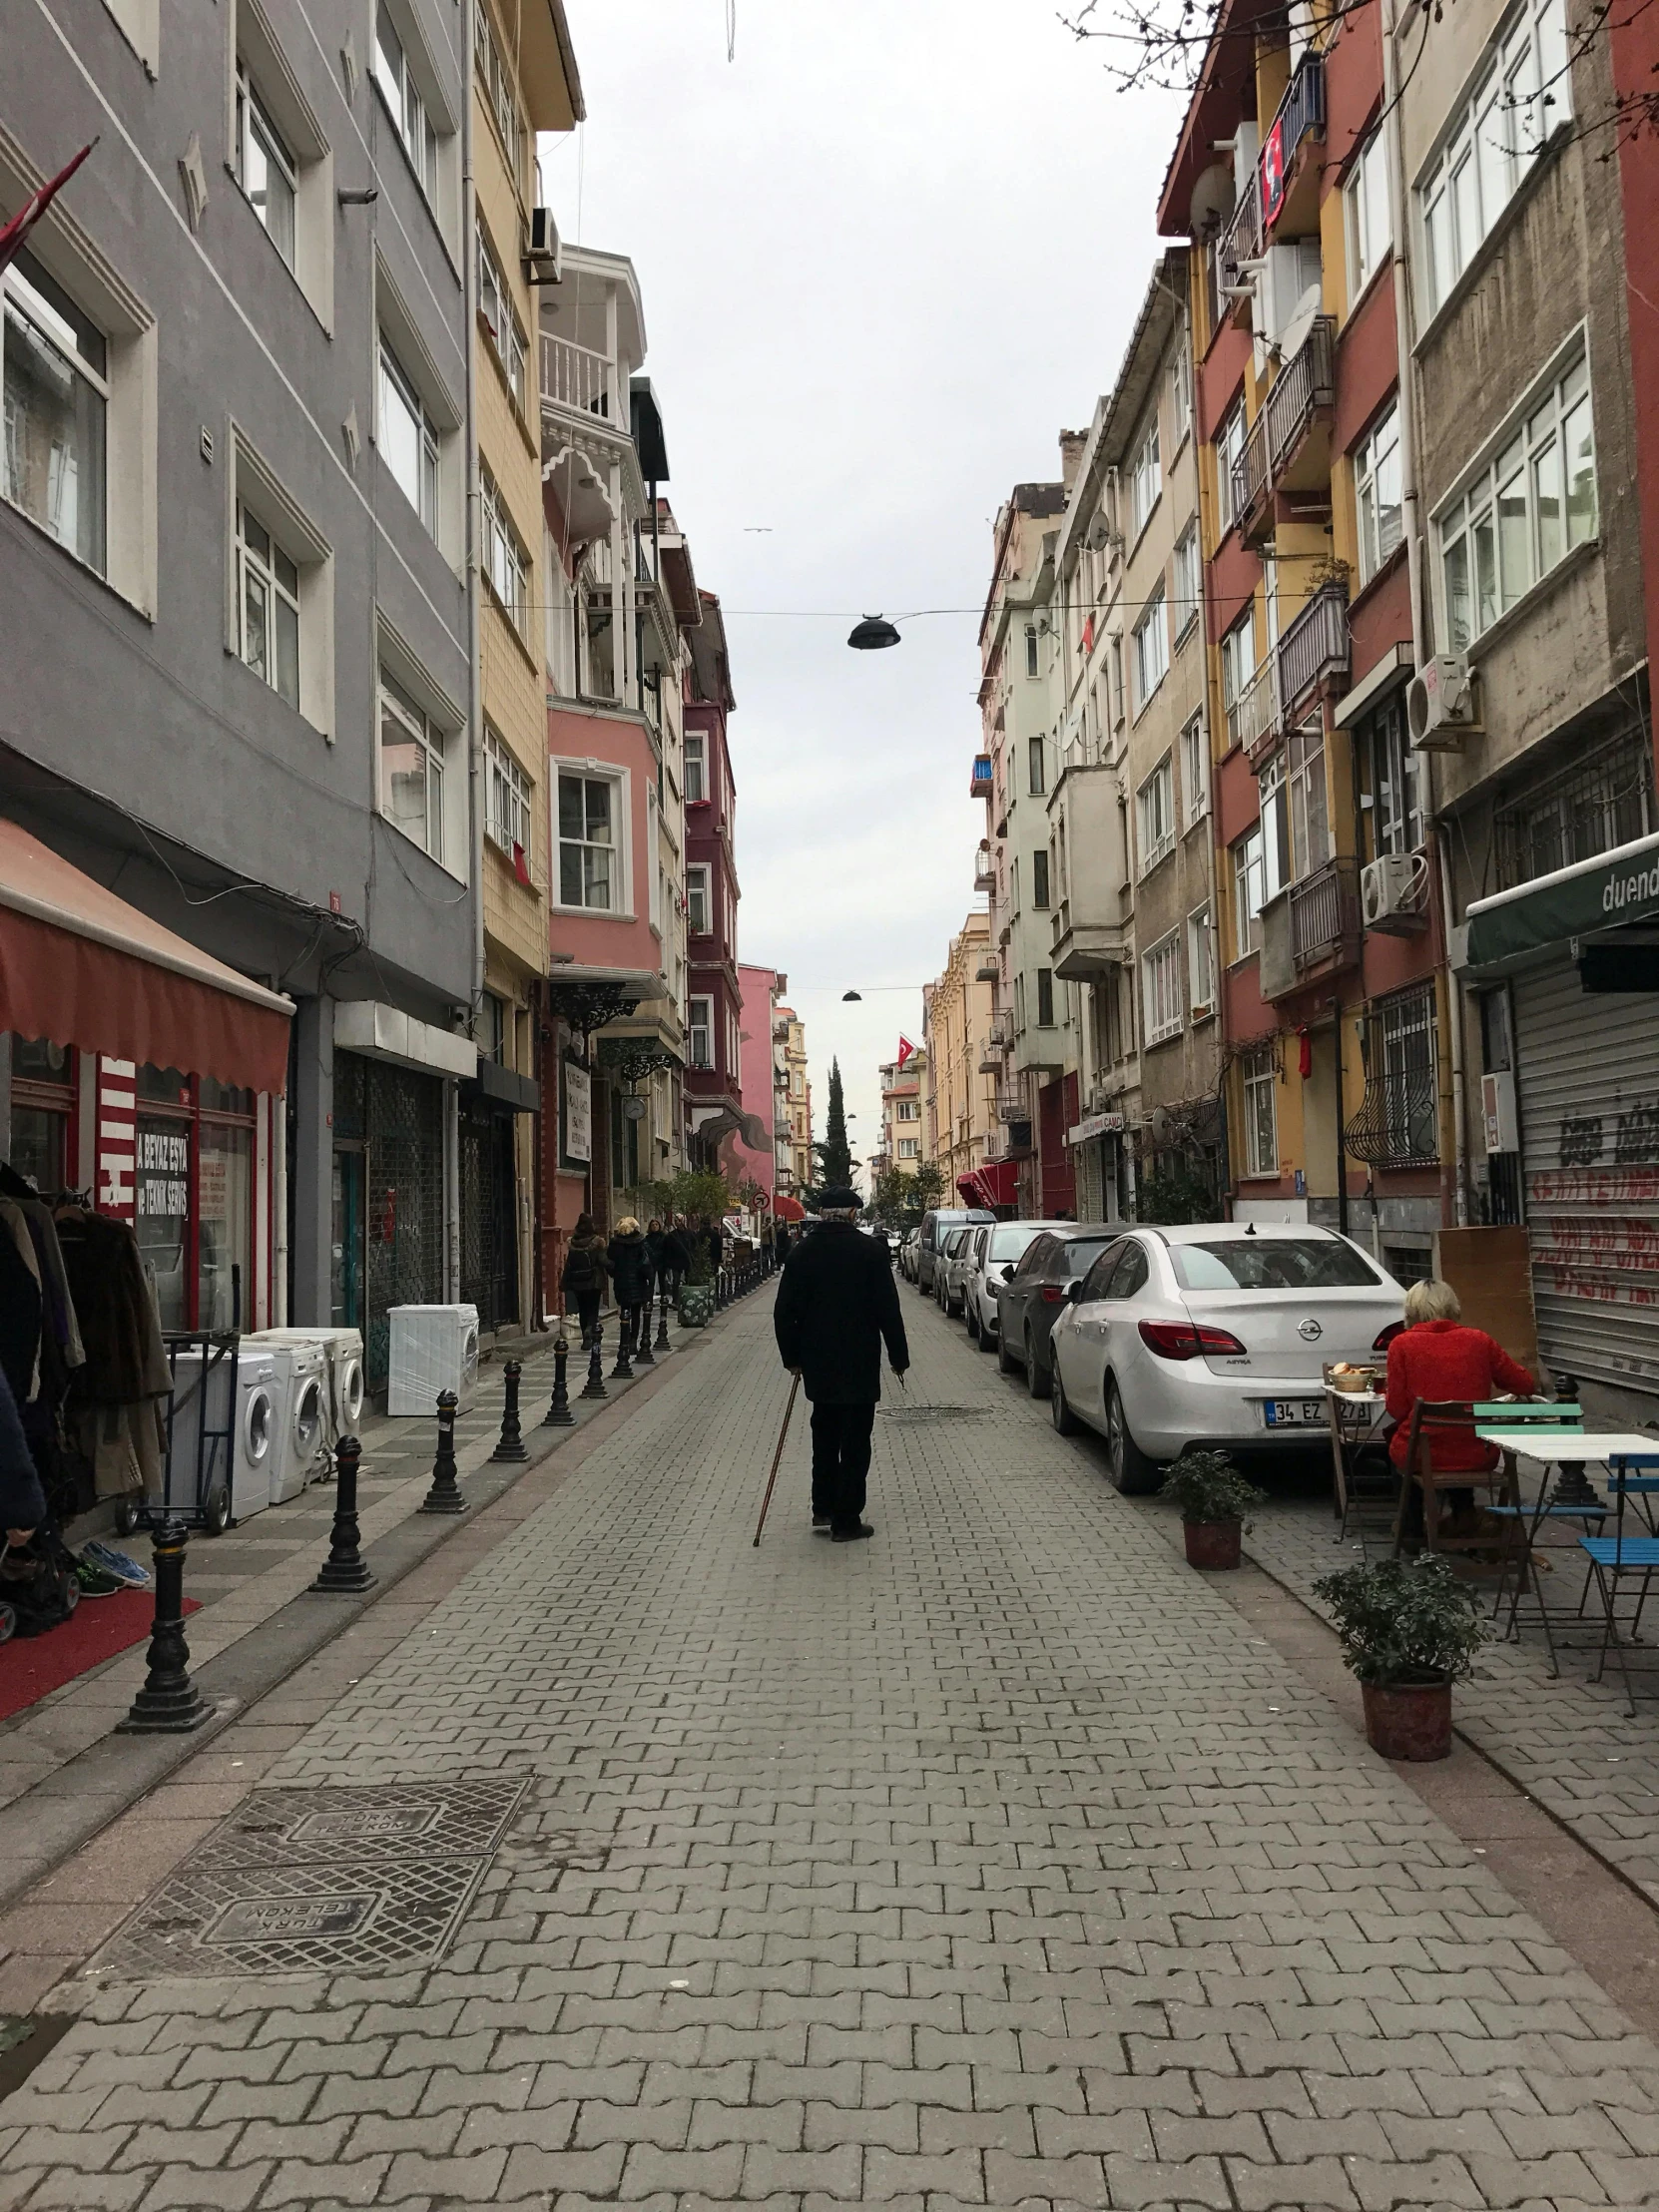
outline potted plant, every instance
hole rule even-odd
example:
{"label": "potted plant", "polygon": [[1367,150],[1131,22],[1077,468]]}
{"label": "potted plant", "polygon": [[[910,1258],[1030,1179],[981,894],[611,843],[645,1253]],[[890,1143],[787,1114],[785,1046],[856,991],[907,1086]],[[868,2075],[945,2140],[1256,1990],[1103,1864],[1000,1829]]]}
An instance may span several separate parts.
{"label": "potted plant", "polygon": [[1474,1654],[1490,1632],[1471,1592],[1457,1580],[1446,1558],[1429,1554],[1410,1560],[1388,1558],[1370,1565],[1357,1565],[1322,1578],[1312,1588],[1333,1614],[1346,1663],[1362,1685],[1368,1741],[1384,1759],[1418,1761],[1445,1758],[1451,1746],[1451,1684],[1470,1675]]}
{"label": "potted plant", "polygon": [[1245,1515],[1265,1494],[1241,1475],[1227,1452],[1192,1448],[1176,1461],[1165,1476],[1162,1489],[1181,1511],[1188,1564],[1201,1570],[1238,1568]]}

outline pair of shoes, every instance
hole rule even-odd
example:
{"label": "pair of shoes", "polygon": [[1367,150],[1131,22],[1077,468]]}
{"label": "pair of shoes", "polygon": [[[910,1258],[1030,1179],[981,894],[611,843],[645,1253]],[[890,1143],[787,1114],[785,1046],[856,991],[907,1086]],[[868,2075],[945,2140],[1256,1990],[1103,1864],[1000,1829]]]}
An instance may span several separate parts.
{"label": "pair of shoes", "polygon": [[116,1580],[133,1587],[148,1587],[152,1579],[150,1572],[130,1555],[102,1539],[93,1539],[82,1545],[81,1559],[114,1576]]}
{"label": "pair of shoes", "polygon": [[831,1540],[836,1543],[846,1543],[872,1537],[874,1532],[872,1525],[861,1520],[848,1526],[831,1528]]}
{"label": "pair of shoes", "polygon": [[83,1557],[75,1562],[74,1573],[82,1598],[95,1599],[115,1594],[127,1586],[123,1580],[89,1559]]}
{"label": "pair of shoes", "polygon": [[814,1529],[827,1528],[830,1526],[830,1516],[828,1511],[814,1507],[812,1517]]}

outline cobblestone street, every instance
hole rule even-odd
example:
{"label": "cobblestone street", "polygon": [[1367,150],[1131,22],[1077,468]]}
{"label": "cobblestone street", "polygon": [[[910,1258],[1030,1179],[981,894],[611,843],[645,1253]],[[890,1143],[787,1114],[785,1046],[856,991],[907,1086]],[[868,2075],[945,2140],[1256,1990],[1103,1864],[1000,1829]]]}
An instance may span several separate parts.
{"label": "cobblestone street", "polygon": [[81,2015],[0,2111],[0,2205],[11,2207],[558,2206],[870,2203],[1210,2207],[1570,2207],[1659,2201],[1659,2052],[1210,1581],[1187,1570],[1152,1519],[906,1290],[914,1370],[877,1418],[869,1545],[832,1549],[808,1527],[806,1409],[798,1411],[764,1547],[749,1541],[786,1394],[765,1294],[740,1307],[360,1680],[342,1683],[260,1778],[262,1790],[513,1778],[526,1794],[441,1959],[419,1969],[136,1980],[81,1970],[46,2003]]}

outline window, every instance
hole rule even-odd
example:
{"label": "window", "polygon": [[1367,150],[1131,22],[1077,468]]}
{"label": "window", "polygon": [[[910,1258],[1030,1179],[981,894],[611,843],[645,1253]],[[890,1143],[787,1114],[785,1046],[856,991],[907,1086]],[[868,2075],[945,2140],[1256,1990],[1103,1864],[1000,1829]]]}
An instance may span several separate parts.
{"label": "window", "polygon": [[1174,554],[1174,624],[1177,640],[1183,638],[1198,618],[1203,602],[1202,569],[1196,520],[1190,523],[1177,542]]}
{"label": "window", "polygon": [[1046,790],[1046,776],[1045,745],[1041,735],[1029,739],[1027,745],[1028,767],[1028,794],[1040,797]]}
{"label": "window", "polygon": [[1114,727],[1121,727],[1125,710],[1125,695],[1121,633],[1115,631],[1110,638],[1110,666]]}
{"label": "window", "polygon": [[1431,987],[1390,1002],[1381,1008],[1374,1027],[1381,1040],[1383,1115],[1388,1159],[1430,1161],[1438,1157],[1436,1086],[1434,1068],[1434,999]]}
{"label": "window", "polygon": [[437,534],[439,445],[436,430],[416,390],[404,374],[382,334],[379,350],[379,392],[378,441],[383,461],[428,530]]}
{"label": "window", "polygon": [[1169,672],[1169,623],[1164,607],[1164,589],[1161,583],[1147,603],[1147,609],[1135,626],[1133,642],[1135,650],[1135,711],[1138,715]]}
{"label": "window", "polygon": [[1288,794],[1289,856],[1286,880],[1299,880],[1324,864],[1331,854],[1323,727],[1319,725],[1291,732],[1285,752],[1285,788]]}
{"label": "window", "polygon": [[428,199],[435,198],[437,186],[437,138],[409,65],[408,57],[383,5],[377,10],[373,73],[394,125],[414,167],[415,173]]}
{"label": "window", "polygon": [[703,733],[687,731],[684,737],[684,796],[688,804],[701,803],[707,799],[706,768],[706,740]]}
{"label": "window", "polygon": [[1232,845],[1235,902],[1234,913],[1235,939],[1235,958],[1242,958],[1259,948],[1261,941],[1260,913],[1267,897],[1264,837],[1262,828],[1258,823]]}
{"label": "window", "polygon": [[1397,406],[1392,402],[1355,448],[1353,458],[1358,516],[1361,583],[1368,583],[1394,551],[1401,539],[1401,474]]}
{"label": "window", "polygon": [[1241,701],[1255,673],[1256,668],[1253,609],[1247,609],[1242,619],[1225,634],[1221,642],[1221,656],[1224,705],[1227,713],[1229,749],[1239,744],[1241,735]]}
{"label": "window", "polygon": [[1235,464],[1242,458],[1247,429],[1244,402],[1242,394],[1223,419],[1217,433],[1216,443],[1218,510],[1221,536],[1225,536],[1235,520],[1233,500]]}
{"label": "window", "polygon": [[558,776],[559,902],[566,906],[602,911],[619,910],[621,889],[618,844],[619,788],[613,779],[561,771]]}
{"label": "window", "polygon": [[521,631],[526,627],[529,603],[529,561],[507,516],[499,491],[487,471],[480,471],[480,497],[485,575],[506,612]]}
{"label": "window", "polygon": [[1039,673],[1038,633],[1034,625],[1026,625],[1024,632],[1025,654],[1025,673],[1028,678],[1036,678]]}
{"label": "window", "polygon": [[1133,457],[1131,468],[1132,539],[1138,537],[1159,497],[1161,489],[1161,467],[1158,423],[1155,410],[1153,419]]}
{"label": "window", "polygon": [[445,736],[409,695],[382,669],[380,676],[380,813],[440,864],[443,860]]}
{"label": "window", "polygon": [[0,361],[0,392],[3,396],[4,496],[100,576],[106,569],[106,421],[110,391],[105,337],[26,251],[20,250],[0,280],[4,303],[3,357]]}
{"label": "window", "polygon": [[1369,825],[1366,858],[1419,851],[1425,842],[1419,783],[1420,759],[1407,742],[1400,693],[1385,702],[1367,723],[1361,737],[1362,816]]}
{"label": "window", "polygon": [[1054,999],[1052,970],[1040,967],[1036,972],[1037,998],[1037,1026],[1048,1027],[1054,1025]]}
{"label": "window", "polygon": [[689,1040],[690,1064],[693,1069],[710,1070],[714,1065],[714,1000],[708,996],[693,996],[689,1002]]}
{"label": "window", "polygon": [[239,650],[247,665],[296,710],[299,704],[299,582],[297,566],[241,500],[237,507],[237,543]]}
{"label": "window", "polygon": [[1495,41],[1473,91],[1455,113],[1443,150],[1417,191],[1417,203],[1424,244],[1425,319],[1440,306],[1519,187],[1548,139],[1572,114],[1564,0],[1523,0]]}
{"label": "window", "polygon": [[289,268],[294,265],[297,164],[266,111],[250,79],[246,63],[239,63],[237,75],[235,168],[237,179],[260,221]]}
{"label": "window", "polygon": [[1351,279],[1349,286],[1350,303],[1358,299],[1376,274],[1391,244],[1391,220],[1388,196],[1384,132],[1380,128],[1374,132],[1352,168],[1346,188],[1347,217]]}
{"label": "window", "polygon": [[1183,729],[1181,737],[1181,761],[1187,825],[1189,829],[1204,817],[1208,809],[1208,743],[1203,714],[1199,712],[1192,717]]}
{"label": "window", "polygon": [[1581,354],[1564,373],[1556,375],[1495,457],[1481,465],[1464,492],[1438,517],[1439,564],[1448,650],[1460,654],[1573,549],[1593,537],[1597,528],[1597,500],[1591,407],[1586,360]]}
{"label": "window", "polygon": [[1215,978],[1210,910],[1207,903],[1189,915],[1187,924],[1190,1001],[1195,1015],[1212,1011],[1216,1003]]}
{"label": "window", "polygon": [[480,222],[475,231],[477,266],[478,310],[487,325],[496,354],[521,414],[526,407],[526,345],[503,274]]}
{"label": "window", "polygon": [[1032,903],[1034,908],[1047,908],[1050,904],[1050,854],[1046,848],[1037,848],[1032,855]]}
{"label": "window", "polygon": [[896,1108],[896,1119],[902,1122],[918,1121],[920,1117],[918,1101],[912,1100],[898,1100]]}
{"label": "window", "polygon": [[1276,1113],[1276,1073],[1274,1053],[1271,1045],[1246,1053],[1242,1058],[1245,1155],[1245,1174],[1254,1177],[1277,1177],[1279,1170]]}
{"label": "window", "polygon": [[1182,1027],[1179,938],[1174,932],[1142,956],[1142,1012],[1144,1041],[1149,1046],[1179,1034]]}
{"label": "window", "polygon": [[919,1156],[919,1138],[905,1137],[898,1139],[896,1148],[897,1156],[900,1160],[917,1160]]}
{"label": "window", "polygon": [[1177,450],[1191,429],[1193,405],[1193,366],[1189,331],[1183,322],[1177,334],[1177,348],[1170,370],[1173,445]]}
{"label": "window", "polygon": [[1137,810],[1141,872],[1145,873],[1174,848],[1175,821],[1172,760],[1167,754],[1141,786],[1137,794]]}
{"label": "window", "polygon": [[516,185],[520,176],[522,149],[520,121],[512,80],[504,62],[484,4],[479,0],[475,10],[475,61],[478,81],[508,157],[511,174]]}
{"label": "window", "polygon": [[1198,1292],[1235,1290],[1277,1292],[1322,1288],[1377,1288],[1379,1278],[1371,1263],[1349,1244],[1334,1239],[1288,1238],[1256,1239],[1247,1231],[1244,1235],[1205,1243],[1183,1243],[1171,1247],[1170,1258],[1182,1289]]}
{"label": "window", "polygon": [[696,936],[709,935],[712,926],[711,867],[709,863],[696,863],[687,868],[687,884],[688,934]]}
{"label": "window", "polygon": [[486,726],[485,741],[487,788],[486,830],[492,840],[516,862],[527,860],[532,845],[530,782],[495,731]]}

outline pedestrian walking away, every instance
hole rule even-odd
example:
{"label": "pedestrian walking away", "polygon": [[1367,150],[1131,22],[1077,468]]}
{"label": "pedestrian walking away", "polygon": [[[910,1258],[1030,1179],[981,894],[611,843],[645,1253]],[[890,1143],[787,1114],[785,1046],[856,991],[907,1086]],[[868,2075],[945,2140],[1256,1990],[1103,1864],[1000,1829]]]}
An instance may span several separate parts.
{"label": "pedestrian walking away", "polygon": [[669,1289],[672,1271],[671,1256],[671,1229],[654,1217],[647,1224],[646,1237],[653,1287],[659,1292]]}
{"label": "pedestrian walking away", "polygon": [[862,1207],[855,1191],[839,1189],[827,1192],[820,1210],[820,1227],[798,1246],[782,1278],[775,1307],[775,1334],[785,1367],[800,1377],[813,1408],[813,1520],[840,1543],[870,1536],[873,1530],[863,1518],[875,1407],[880,1397],[880,1358],[883,1341],[892,1373],[901,1379],[909,1365],[909,1352],[894,1278],[883,1251],[855,1228]]}
{"label": "pedestrian walking away", "polygon": [[623,1336],[626,1340],[640,1313],[652,1300],[652,1270],[650,1252],[646,1237],[637,1218],[626,1215],[620,1220],[608,1246],[607,1257],[618,1305],[621,1310]]}
{"label": "pedestrian walking away", "polygon": [[723,1224],[719,1217],[710,1217],[705,1230],[713,1271],[718,1274],[722,1266],[725,1241],[725,1234]]}
{"label": "pedestrian walking away", "polygon": [[580,1321],[582,1350],[589,1349],[596,1329],[603,1296],[610,1270],[605,1245],[590,1214],[583,1213],[579,1218],[572,1236],[562,1280],[567,1306],[574,1301]]}
{"label": "pedestrian walking away", "polygon": [[781,1220],[777,1224],[774,1243],[776,1268],[781,1274],[789,1257],[792,1241],[787,1223]]}

